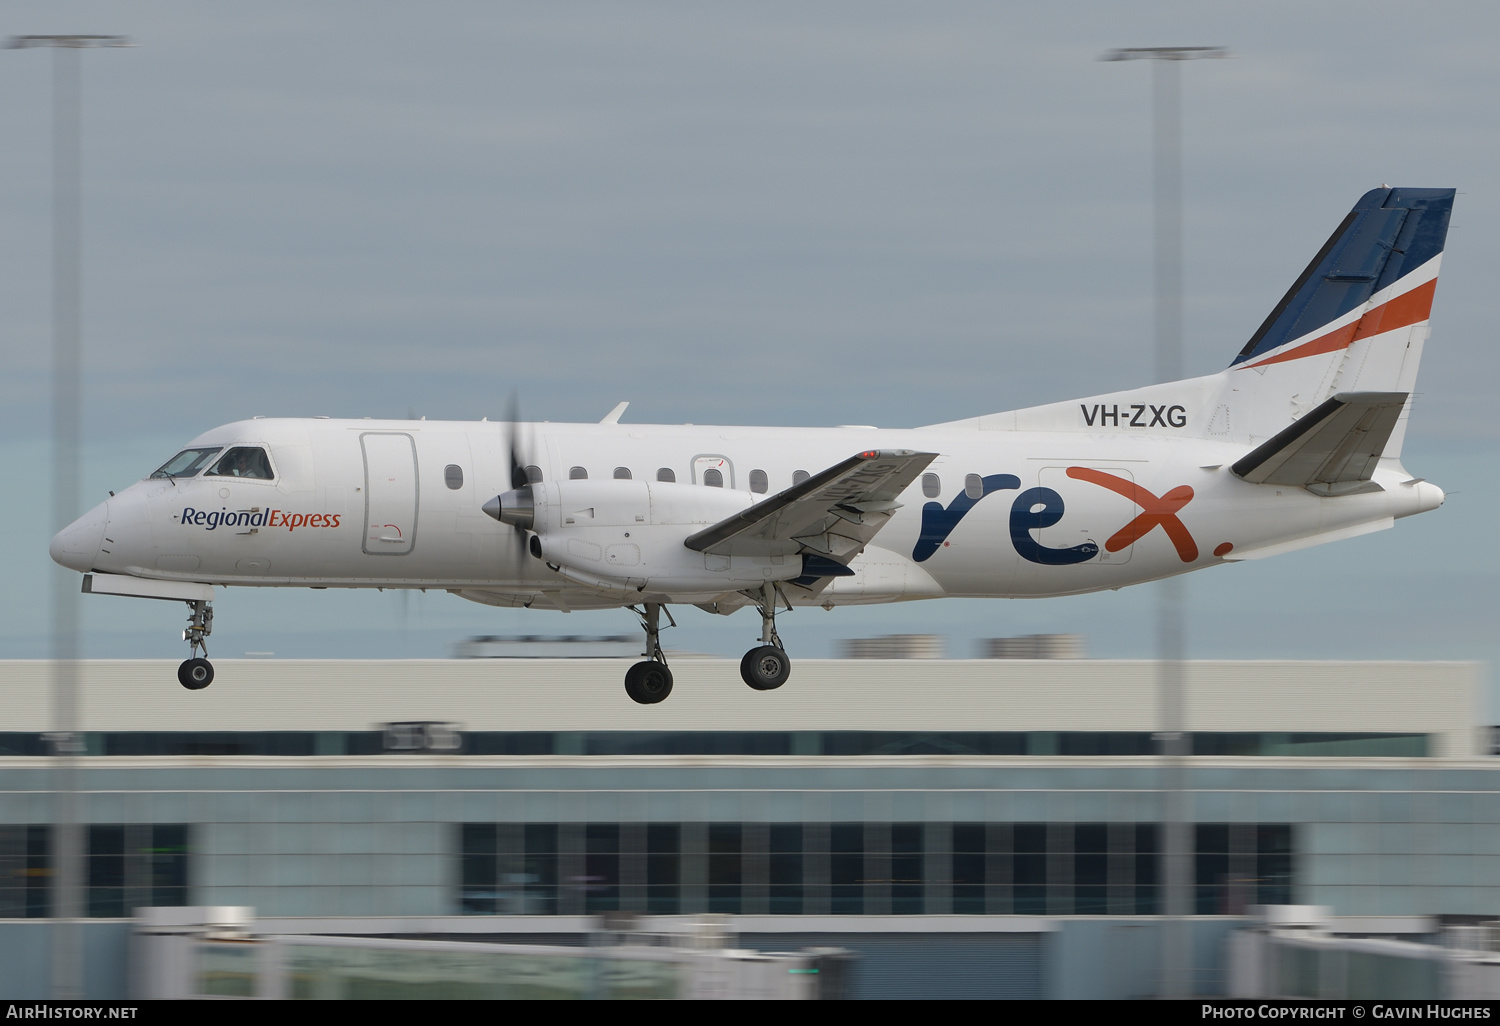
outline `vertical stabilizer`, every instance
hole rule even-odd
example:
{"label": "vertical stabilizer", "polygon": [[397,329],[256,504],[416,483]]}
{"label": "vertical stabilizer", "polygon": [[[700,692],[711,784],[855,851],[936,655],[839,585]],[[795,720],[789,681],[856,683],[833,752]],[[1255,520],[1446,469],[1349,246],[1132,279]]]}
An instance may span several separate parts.
{"label": "vertical stabilizer", "polygon": [[[1231,364],[1224,412],[1255,440],[1268,438],[1339,392],[1412,393],[1424,343],[1454,196],[1453,189],[1382,188],[1361,198]],[[1410,408],[1409,398],[1382,454],[1399,455]]]}

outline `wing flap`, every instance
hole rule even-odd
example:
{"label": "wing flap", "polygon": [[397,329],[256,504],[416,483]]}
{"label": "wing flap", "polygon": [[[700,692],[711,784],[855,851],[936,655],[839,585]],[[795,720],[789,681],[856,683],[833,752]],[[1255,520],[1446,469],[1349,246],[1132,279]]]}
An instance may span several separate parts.
{"label": "wing flap", "polygon": [[905,450],[871,450],[856,455],[685,539],[688,549],[719,554],[765,552],[777,550],[811,552],[845,566],[884,525],[901,505],[896,499],[938,454]]}
{"label": "wing flap", "polygon": [[1336,394],[1236,462],[1231,469],[1238,476],[1249,482],[1303,487],[1320,495],[1341,495],[1379,489],[1371,479],[1409,395],[1405,392],[1349,392]]}

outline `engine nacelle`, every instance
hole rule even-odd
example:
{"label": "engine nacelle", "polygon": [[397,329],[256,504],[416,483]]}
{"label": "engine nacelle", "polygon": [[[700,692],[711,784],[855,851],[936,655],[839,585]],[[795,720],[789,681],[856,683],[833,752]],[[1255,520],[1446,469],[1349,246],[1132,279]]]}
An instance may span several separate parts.
{"label": "engine nacelle", "polygon": [[799,577],[803,565],[795,541],[783,544],[784,551],[755,556],[714,554],[691,550],[683,543],[689,536],[751,506],[758,497],[750,493],[697,485],[627,480],[572,480],[531,484],[531,530],[535,532],[534,552],[571,580],[589,587],[630,593],[645,591],[711,595]]}

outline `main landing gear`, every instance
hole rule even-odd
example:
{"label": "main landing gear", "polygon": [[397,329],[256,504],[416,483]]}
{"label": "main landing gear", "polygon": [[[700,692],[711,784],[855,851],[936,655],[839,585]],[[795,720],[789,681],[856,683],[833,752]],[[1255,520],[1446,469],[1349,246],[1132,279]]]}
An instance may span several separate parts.
{"label": "main landing gear", "polygon": [[[784,593],[773,583],[767,583],[760,590],[756,603],[762,618],[761,644],[745,654],[740,665],[742,680],[755,691],[770,691],[781,687],[790,676],[790,660],[784,650],[775,625],[775,615],[778,603],[786,609],[792,609]],[[646,603],[641,607],[630,607],[639,617],[646,636],[646,659],[631,666],[625,677],[625,690],[633,701],[640,704],[655,704],[665,700],[672,693],[673,676],[667,664],[659,642],[660,616],[666,607],[659,603]],[[668,610],[669,625],[676,626]]]}
{"label": "main landing gear", "polygon": [[[210,603],[202,600],[188,601],[191,612],[188,626],[183,632],[183,640],[190,644],[190,657],[181,664],[178,671],[178,679],[182,686],[190,690],[200,690],[209,686],[214,678],[214,670],[207,658],[206,638],[212,631],[213,611]],[[197,655],[201,648],[203,657]]]}
{"label": "main landing gear", "polygon": [[[642,626],[646,633],[646,659],[631,666],[625,677],[625,690],[632,700],[640,704],[655,704],[664,700],[670,695],[673,685],[673,676],[666,663],[659,641],[659,617],[664,608],[660,603],[644,603],[644,610],[631,607],[641,619]],[[670,626],[676,626],[675,621],[668,610],[667,615]]]}
{"label": "main landing gear", "polygon": [[761,645],[748,651],[742,659],[740,669],[742,678],[749,687],[758,691],[775,690],[786,682],[790,674],[790,662],[775,627],[775,614],[778,597],[788,610],[792,607],[774,583],[769,582],[763,585],[758,606],[762,620]]}

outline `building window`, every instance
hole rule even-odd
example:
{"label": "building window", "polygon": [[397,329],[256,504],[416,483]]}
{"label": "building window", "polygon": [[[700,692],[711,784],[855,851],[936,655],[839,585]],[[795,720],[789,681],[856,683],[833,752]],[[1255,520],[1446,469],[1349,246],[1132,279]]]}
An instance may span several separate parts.
{"label": "building window", "polygon": [[890,840],[890,909],[893,914],[922,914],[925,908],[924,897],[924,823],[898,823],[891,825]]}
{"label": "building window", "polygon": [[34,824],[0,824],[0,919],[19,918],[44,918],[50,915],[51,851],[51,832],[49,826]]}
{"label": "building window", "polygon": [[628,467],[616,467],[613,472],[613,479],[620,480],[632,480],[632,473]]}
{"label": "building window", "polygon": [[864,914],[865,859],[864,823],[837,823],[830,826],[829,869],[830,893],[830,911],[834,914]]}
{"label": "building window", "polygon": [[460,853],[461,873],[460,910],[466,914],[495,914],[499,909],[496,826],[492,824],[466,823],[461,826]]}
{"label": "building window", "polygon": [[1202,823],[1194,825],[1194,911],[1201,915],[1241,915],[1252,904],[1290,904],[1292,895],[1291,876],[1291,829],[1290,825]]}
{"label": "building window", "polygon": [[1012,831],[1012,909],[1015,914],[1043,915],[1047,913],[1047,824],[1039,823],[1015,824]]}
{"label": "building window", "polygon": [[569,475],[569,480],[584,480],[588,478],[588,473],[585,467],[578,466],[574,466],[570,468]]}
{"label": "building window", "polygon": [[922,491],[924,496],[928,498],[938,498],[941,493],[941,484],[939,476],[934,473],[925,473],[922,477]]}
{"label": "building window", "polygon": [[768,492],[768,477],[764,470],[756,469],[752,469],[749,475],[749,482],[751,491],[758,494],[762,494]]}
{"label": "building window", "polygon": [[186,825],[116,824],[91,824],[87,827],[86,910],[91,918],[125,918],[138,906],[184,906],[188,899],[188,856],[187,829]]}
{"label": "building window", "polygon": [[[391,724],[383,731],[116,731],[84,733],[84,745],[90,756],[208,756],[231,755],[299,757],[335,755],[377,755],[383,752],[444,751],[473,755],[737,755],[918,756],[927,755],[1112,757],[1156,754],[1157,744],[1149,732],[965,731],[624,731],[459,731],[455,725],[431,722]],[[1268,732],[1259,734],[1192,733],[1193,755],[1275,756],[1293,754],[1332,758],[1351,749],[1363,756],[1422,757],[1434,747],[1426,734],[1329,734],[1307,735]],[[48,734],[41,732],[0,732],[0,756],[46,757],[54,753]],[[485,654],[494,638],[479,638],[471,648]],[[637,644],[630,638],[599,638],[600,642]]]}
{"label": "building window", "polygon": [[1293,903],[1293,846],[1292,827],[1288,825],[1261,824],[1256,826],[1256,903],[1264,905]]}
{"label": "building window", "polygon": [[742,828],[740,823],[709,823],[708,828],[708,910],[712,913],[737,914],[741,912],[742,853]]}
{"label": "building window", "polygon": [[619,909],[620,885],[620,830],[617,824],[590,823],[585,826],[585,875],[583,880],[584,898],[584,912],[589,914]]}
{"label": "building window", "polygon": [[521,905],[525,914],[556,914],[558,910],[558,868],[559,830],[557,824],[540,823],[524,825],[522,856],[519,881],[521,885]]}
{"label": "building window", "polygon": [[769,879],[768,905],[770,914],[801,914],[803,910],[803,825],[794,824],[771,824],[768,831]]}
{"label": "building window", "polygon": [[681,857],[680,852],[680,826],[674,823],[650,823],[646,830],[646,911],[653,914],[675,915],[680,912]]}
{"label": "building window", "polygon": [[656,477],[657,481],[669,483],[676,483],[676,477],[675,472],[672,468],[663,467],[658,469]]}
{"label": "building window", "polygon": [[462,489],[464,476],[461,466],[449,464],[444,468],[444,480],[446,487],[452,490]]}
{"label": "building window", "polygon": [[[631,907],[653,914],[894,914],[1151,915],[1160,911],[1158,825],[1129,822],[700,823],[462,824],[460,909],[466,914],[586,914]],[[1251,904],[1290,904],[1295,900],[1293,830],[1286,824],[1194,823],[1193,908],[1201,915],[1240,915]],[[132,842],[120,827],[91,828],[90,914],[124,915],[117,890],[129,891],[132,870],[124,852]],[[14,885],[4,893],[10,907],[37,917],[46,913],[45,890],[34,895]],[[185,833],[166,839],[185,854],[170,886],[186,901]],[[12,850],[27,837],[10,827]],[[29,841],[43,858],[44,835]]]}
{"label": "building window", "polygon": [[1134,825],[1134,910],[1136,915],[1156,915],[1161,909],[1159,885],[1157,825],[1150,823],[1139,823]]}
{"label": "building window", "polygon": [[1078,823],[1073,826],[1073,888],[1072,913],[1079,915],[1103,915],[1109,913],[1107,823]]}
{"label": "building window", "polygon": [[1222,914],[1230,904],[1231,893],[1239,882],[1230,873],[1229,824],[1197,824],[1193,827],[1195,836],[1194,893],[1193,907],[1196,914],[1203,915]]}

